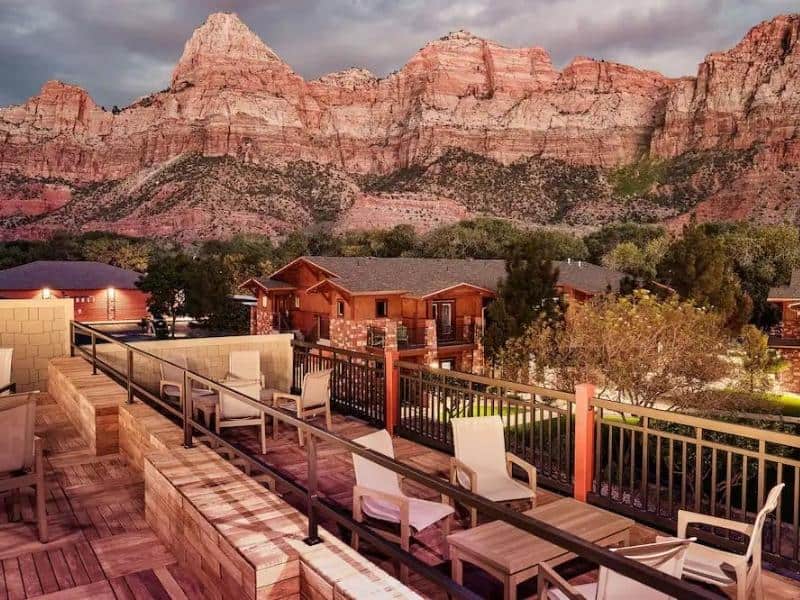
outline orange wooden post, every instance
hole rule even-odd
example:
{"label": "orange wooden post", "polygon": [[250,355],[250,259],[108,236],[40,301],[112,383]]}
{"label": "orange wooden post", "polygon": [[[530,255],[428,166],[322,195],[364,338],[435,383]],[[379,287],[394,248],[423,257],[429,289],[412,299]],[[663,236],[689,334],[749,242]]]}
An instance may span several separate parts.
{"label": "orange wooden post", "polygon": [[582,502],[586,502],[589,493],[592,489],[595,453],[595,433],[594,410],[590,403],[595,393],[595,386],[591,384],[578,384],[575,388],[575,432],[574,441],[575,445],[574,462],[574,498]]}
{"label": "orange wooden post", "polygon": [[399,352],[395,349],[387,349],[385,352],[385,427],[391,435],[393,435],[398,412],[399,378],[399,369],[396,364],[399,359]]}

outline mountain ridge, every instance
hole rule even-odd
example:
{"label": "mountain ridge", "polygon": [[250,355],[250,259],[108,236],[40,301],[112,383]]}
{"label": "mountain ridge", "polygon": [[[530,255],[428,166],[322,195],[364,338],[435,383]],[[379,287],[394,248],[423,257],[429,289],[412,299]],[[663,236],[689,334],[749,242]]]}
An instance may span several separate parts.
{"label": "mountain ridge", "polygon": [[[437,164],[457,151],[493,166],[481,171],[499,176],[515,164],[532,179],[519,185],[521,190],[537,190],[528,200],[516,198],[508,215],[502,193],[495,207],[482,191],[481,202],[419,182],[402,203],[411,207],[418,199],[429,213],[439,200],[447,214],[489,213],[532,222],[552,222],[553,215],[536,204],[559,205],[564,194],[581,199],[579,209],[599,224],[623,214],[615,204],[641,202],[638,218],[682,222],[691,211],[705,217],[732,215],[767,220],[796,219],[795,196],[766,186],[775,181],[790,189],[798,179],[800,160],[800,15],[782,15],[755,26],[730,50],[708,54],[695,77],[667,78],[657,72],[580,56],[558,71],[544,48],[509,48],[461,30],[423,45],[399,70],[383,78],[356,67],[305,81],[234,14],[214,13],[187,40],[168,89],[143,97],[118,112],[104,111],[80,86],[50,81],[26,103],[0,109],[0,237],[46,236],[50,222],[76,198],[116,204],[139,173],[159,170],[182,157],[232,158],[221,163],[232,181],[261,177],[260,171],[295,173],[291,164],[315,164],[354,184],[355,196],[344,195],[337,204],[339,212],[347,212],[363,193],[371,196],[359,205],[378,206],[383,193],[400,200],[401,190],[359,188],[362,177],[392,179],[393,174]],[[575,190],[570,178],[587,168],[597,170],[600,182],[615,178],[615,172],[649,161],[676,168],[682,157],[698,157],[689,180],[700,172],[725,184],[692,182],[679,197],[661,181],[634,199],[619,196],[605,184],[587,181],[585,190]],[[248,204],[240,224],[280,236],[286,226],[259,226],[259,211]],[[733,170],[716,173],[704,170],[726,153],[747,153],[747,167],[736,157]],[[186,222],[200,237],[214,209],[192,200],[201,217]],[[304,215],[303,182],[298,180],[297,193],[284,186],[285,199]],[[674,199],[669,210],[651,208],[653,198]],[[551,195],[536,186],[539,176],[551,182]],[[207,203],[226,198],[228,192],[218,188]],[[112,191],[104,195],[84,190],[100,185]],[[115,225],[91,220],[73,227]],[[576,213],[571,209],[553,213],[566,220]],[[325,220],[336,221],[337,215],[324,210]],[[177,186],[182,190],[193,187],[188,179]],[[359,226],[358,219],[347,218],[348,226]],[[684,181],[679,174],[666,180]]]}

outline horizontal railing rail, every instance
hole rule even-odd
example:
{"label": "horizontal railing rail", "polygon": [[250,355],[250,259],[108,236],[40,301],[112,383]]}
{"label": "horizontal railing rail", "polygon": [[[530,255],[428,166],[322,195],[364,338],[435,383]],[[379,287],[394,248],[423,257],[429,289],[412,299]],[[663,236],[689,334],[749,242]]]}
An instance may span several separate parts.
{"label": "horizontal railing rail", "polygon": [[[639,520],[664,528],[675,528],[678,510],[687,510],[739,521],[751,521],[772,486],[781,483],[787,484],[774,516],[770,518],[764,528],[763,555],[765,560],[796,571],[800,554],[800,438],[793,434],[646,407],[640,407],[595,398],[590,402],[595,409],[595,469],[593,491],[589,498],[592,503],[631,515]],[[713,544],[733,550],[743,550],[746,539],[729,531],[709,528],[699,532],[698,536]]]}
{"label": "horizontal railing rail", "polygon": [[537,466],[539,481],[544,485],[572,495],[572,473],[574,454],[574,394],[543,388],[400,361],[397,365],[399,369],[399,388],[397,433],[412,440],[452,453],[453,443],[450,418],[499,415],[504,421],[507,450]]}
{"label": "horizontal railing rail", "polygon": [[[695,598],[711,600],[717,597],[707,590],[663,573],[648,566],[610,551],[527,515],[512,510],[382,454],[293,416],[291,412],[264,404],[232,388],[111,337],[85,325],[74,322],[71,326],[72,350],[89,360],[95,373],[99,368],[116,379],[125,381],[129,391],[128,400],[132,402],[135,395],[146,401],[153,401],[153,394],[142,394],[134,383],[133,361],[131,357],[138,354],[182,370],[184,378],[181,395],[181,412],[169,411],[183,427],[185,447],[191,447],[195,444],[194,433],[198,432],[211,442],[227,449],[253,467],[267,473],[305,499],[308,534],[305,542],[312,544],[319,543],[319,518],[325,515],[350,532],[357,532],[391,557],[443,588],[447,594],[460,598],[478,598],[472,592],[393,543],[385,540],[368,527],[355,521],[350,515],[321,493],[318,486],[318,442],[327,443],[373,462],[419,484],[478,511],[490,518],[501,520],[552,543],[589,561],[604,566],[676,598],[685,599]],[[194,419],[191,402],[184,392],[191,389],[193,381],[221,394],[227,394],[281,422],[301,430],[306,438],[308,478],[305,485],[280,472],[257,455],[234,444]],[[123,371],[98,358],[96,351],[97,339],[124,348],[127,354],[127,370]],[[77,333],[87,334],[91,340],[91,351],[79,346],[74,340]]]}

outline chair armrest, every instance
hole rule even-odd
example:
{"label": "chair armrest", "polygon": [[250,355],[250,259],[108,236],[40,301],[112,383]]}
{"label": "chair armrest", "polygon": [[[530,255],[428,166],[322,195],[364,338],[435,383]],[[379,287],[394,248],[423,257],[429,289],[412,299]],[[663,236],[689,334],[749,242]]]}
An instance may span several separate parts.
{"label": "chair armrest", "polygon": [[682,538],[686,538],[686,534],[689,524],[702,524],[714,527],[722,528],[738,532],[751,537],[753,529],[752,524],[727,519],[684,510],[679,510],[678,516],[677,533],[678,537]]}
{"label": "chair armrest", "polygon": [[276,406],[279,400],[287,400],[296,403],[301,400],[301,396],[285,392],[274,392],[272,398],[272,402],[273,406]]}
{"label": "chair armrest", "polygon": [[376,490],[362,486],[357,485],[353,487],[353,498],[354,510],[357,505],[359,514],[362,510],[362,503],[364,498],[371,498],[385,501],[395,505],[399,508],[401,523],[404,527],[409,527],[409,512],[410,508],[409,499],[406,497]]}
{"label": "chair armrest", "polygon": [[528,479],[528,484],[531,490],[535,495],[537,487],[537,470],[533,465],[521,458],[509,452],[506,452],[506,465],[509,476],[512,476],[512,464],[515,464],[526,472]]}
{"label": "chair armrest", "polygon": [[171,380],[161,380],[159,387],[159,395],[163,397],[164,388],[168,386],[175,386],[181,391],[183,387],[183,383],[179,383]]}
{"label": "chair armrest", "polygon": [[563,578],[551,567],[545,563],[538,563],[538,570],[537,583],[538,590],[537,597],[541,600],[548,600],[548,595],[547,590],[551,588],[557,588],[565,596],[570,600],[585,600],[585,597]]}
{"label": "chair armrest", "polygon": [[465,472],[469,479],[469,490],[474,493],[476,493],[478,476],[477,472],[455,457],[450,457],[450,483],[454,485],[460,485],[457,474],[459,470]]}

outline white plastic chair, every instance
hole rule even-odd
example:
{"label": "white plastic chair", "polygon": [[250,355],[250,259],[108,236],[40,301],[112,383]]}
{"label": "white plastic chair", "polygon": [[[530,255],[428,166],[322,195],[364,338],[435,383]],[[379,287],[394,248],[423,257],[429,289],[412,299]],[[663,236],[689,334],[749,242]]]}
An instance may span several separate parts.
{"label": "white plastic chair", "polygon": [[228,381],[235,380],[249,382],[256,382],[260,385],[260,389],[265,388],[265,378],[261,371],[260,353],[256,350],[241,350],[237,351],[231,351],[229,355],[229,365],[225,380]]}
{"label": "white plastic chair", "polygon": [[[398,474],[365,458],[352,454],[356,480],[353,490],[353,519],[362,523],[365,515],[375,519],[400,525],[400,536],[386,534],[400,543],[404,550],[409,551],[412,532],[420,532],[442,520],[444,538],[450,533],[451,517],[455,510],[443,499],[441,503],[409,497],[401,490],[401,480]],[[387,430],[380,430],[352,441],[394,459],[394,451],[391,437]],[[406,565],[400,565],[401,581],[407,580],[408,571]],[[359,540],[357,533],[353,533],[352,540],[353,549],[358,550]]]}
{"label": "white plastic chair", "polygon": [[[537,479],[535,466],[505,450],[504,427],[501,416],[451,418],[455,455],[450,460],[450,481],[490,500],[497,502],[529,499],[535,507]],[[511,477],[512,467],[514,463],[523,469],[529,478],[527,486]],[[472,528],[477,524],[477,509],[470,507],[470,518]]]}
{"label": "white plastic chair", "polygon": [[697,543],[690,544],[684,571],[685,577],[723,587],[736,585],[737,591],[736,600],[745,600],[751,591],[755,591],[755,597],[759,600],[763,599],[762,576],[762,536],[764,524],[769,513],[776,510],[779,498],[785,484],[781,483],[771,489],[762,508],[752,524],[681,510],[678,514],[677,532],[679,537],[685,537],[689,524],[702,524],[738,532],[749,537],[749,541],[745,554],[737,554],[713,548]]}
{"label": "white plastic chair", "polygon": [[[273,404],[282,408],[295,411],[297,418],[305,421],[314,416],[324,414],[328,432],[332,430],[332,422],[330,406],[331,382],[332,368],[319,371],[306,373],[303,379],[302,389],[300,395],[278,392],[273,393]],[[299,446],[304,447],[304,439],[303,432],[298,428]],[[278,433],[278,420],[274,418],[273,433],[275,438]],[[289,403],[280,404],[280,400],[290,400]]]}
{"label": "white plastic chair", "polygon": [[43,464],[43,440],[34,435],[36,402],[35,396],[30,394],[19,394],[0,398],[0,492],[11,491],[15,494],[12,520],[18,519],[20,514],[18,490],[25,487],[34,487],[36,491],[36,509],[39,538],[42,543],[48,543],[48,531],[45,502],[46,496],[45,474]]}
{"label": "white plastic chair", "polygon": [[[226,428],[246,426],[258,426],[261,442],[262,453],[266,454],[267,450],[266,441],[266,413],[262,410],[243,401],[231,394],[223,391],[220,395],[220,400],[216,417],[216,432],[220,435],[221,429]],[[229,381],[224,384],[230,388],[241,393],[257,402],[259,401],[260,391],[260,383],[251,381]]]}
{"label": "white plastic chair", "polygon": [[[545,562],[538,566],[538,599],[543,600],[667,600],[671,597],[642,583],[624,576],[604,566],[599,567],[598,582],[573,586],[560,576]],[[654,543],[611,550],[619,554],[642,563],[676,578],[681,578],[688,549],[693,540],[672,538]]]}
{"label": "white plastic chair", "polygon": [[[159,363],[161,377],[159,390],[161,399],[172,399],[173,402],[180,403],[184,381],[184,370],[188,370],[188,361],[186,356],[182,355],[164,357],[166,362]],[[212,390],[197,387],[193,385],[191,391],[193,409],[199,410],[203,414],[206,426],[210,428],[210,414],[214,412],[213,408],[216,404],[218,394]]]}
{"label": "white plastic chair", "polygon": [[11,373],[13,352],[13,348],[0,348],[0,396],[7,395],[15,390],[12,389]]}

